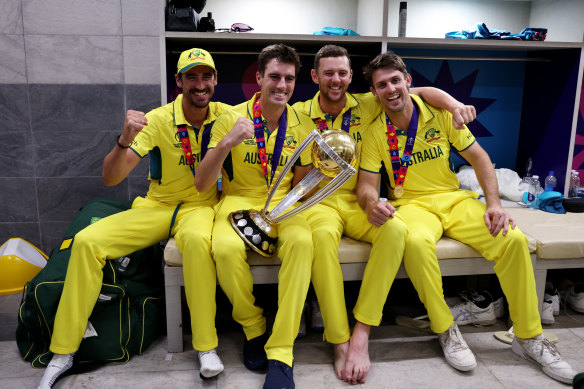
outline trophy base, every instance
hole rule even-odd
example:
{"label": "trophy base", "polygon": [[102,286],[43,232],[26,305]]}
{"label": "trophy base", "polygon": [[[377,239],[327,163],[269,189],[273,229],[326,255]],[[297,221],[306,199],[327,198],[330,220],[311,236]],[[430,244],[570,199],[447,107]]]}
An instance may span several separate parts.
{"label": "trophy base", "polygon": [[252,210],[241,210],[230,213],[229,218],[231,225],[238,234],[250,248],[259,254],[265,257],[270,257],[274,255],[276,250],[278,237],[276,231],[276,226],[268,221],[265,216],[262,215],[260,211]]}

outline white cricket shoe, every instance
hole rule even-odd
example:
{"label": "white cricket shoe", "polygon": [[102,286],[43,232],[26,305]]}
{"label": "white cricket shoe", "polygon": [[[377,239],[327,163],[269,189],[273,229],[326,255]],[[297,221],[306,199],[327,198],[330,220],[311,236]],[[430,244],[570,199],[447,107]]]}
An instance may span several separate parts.
{"label": "white cricket shoe", "polygon": [[566,301],[569,306],[575,311],[580,313],[584,313],[584,293],[579,285],[573,285],[569,290],[566,297]]}
{"label": "white cricket shoe", "polygon": [[445,332],[438,334],[438,338],[447,362],[456,369],[462,371],[469,371],[475,368],[477,365],[474,355],[462,337],[460,332],[456,323],[453,323],[451,327]]}
{"label": "white cricket shoe", "polygon": [[512,351],[516,354],[539,366],[545,374],[556,380],[570,385],[576,373],[566,361],[561,356],[556,346],[541,334],[531,339],[521,339],[515,336],[512,343]]}
{"label": "white cricket shoe", "polygon": [[541,323],[544,324],[554,324],[555,320],[553,312],[553,301],[548,299],[544,298],[543,305],[542,304]]}

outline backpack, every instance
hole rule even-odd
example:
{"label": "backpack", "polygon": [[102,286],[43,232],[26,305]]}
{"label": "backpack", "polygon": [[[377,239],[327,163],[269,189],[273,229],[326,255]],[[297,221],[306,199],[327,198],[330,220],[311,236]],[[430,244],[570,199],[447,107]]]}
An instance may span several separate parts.
{"label": "backpack", "polygon": [[[127,361],[135,354],[141,354],[151,343],[158,336],[165,331],[163,262],[162,257],[162,248],[157,244],[121,258],[106,261],[103,271],[103,281],[98,300],[90,317],[86,332],[74,359],[74,363],[102,362],[113,361],[122,362]],[[96,198],[80,210],[68,227],[60,247],[53,250],[45,267],[27,284],[20,304],[16,334],[17,345],[24,360],[30,361],[33,367],[45,367],[54,355],[49,350],[54,321],[62,290],[75,234],[93,222],[131,207],[131,201],[114,199]]]}

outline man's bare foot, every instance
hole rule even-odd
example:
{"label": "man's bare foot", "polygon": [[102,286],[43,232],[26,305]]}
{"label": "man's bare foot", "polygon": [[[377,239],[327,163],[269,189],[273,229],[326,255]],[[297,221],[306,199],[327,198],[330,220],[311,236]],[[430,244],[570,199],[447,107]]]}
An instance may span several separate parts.
{"label": "man's bare foot", "polygon": [[366,376],[370,368],[370,360],[368,350],[368,343],[370,328],[370,326],[357,322],[353,331],[349,344],[349,348],[347,353],[345,367],[343,372],[344,380],[350,384],[365,383],[366,381]]}
{"label": "man's bare foot", "polygon": [[346,358],[349,347],[349,341],[339,344],[333,344],[334,352],[334,370],[339,380],[345,381],[344,370]]}

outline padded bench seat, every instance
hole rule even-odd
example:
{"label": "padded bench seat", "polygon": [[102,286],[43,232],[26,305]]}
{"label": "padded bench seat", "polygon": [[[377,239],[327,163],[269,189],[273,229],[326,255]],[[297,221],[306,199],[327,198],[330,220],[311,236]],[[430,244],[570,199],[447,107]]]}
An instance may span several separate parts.
{"label": "padded bench seat", "polygon": [[[164,256],[166,264],[165,269],[165,282],[168,346],[168,352],[183,352],[183,339],[181,309],[181,286],[185,286],[182,271],[182,256],[177,247],[174,239],[170,239],[166,246]],[[467,245],[443,236],[437,244],[437,254],[441,271],[443,276],[475,275],[480,274],[494,274],[493,263],[482,257],[479,252]],[[339,257],[345,281],[361,280],[372,245],[343,236],[339,249]],[[251,273],[256,284],[266,284],[277,283],[280,261],[278,257],[265,258],[248,249],[248,262],[251,267]],[[407,274],[402,264],[396,278],[406,278]],[[530,252],[535,253],[536,242],[528,237]],[[532,253],[532,262],[536,256]]]}
{"label": "padded bench seat", "polygon": [[517,223],[528,238],[536,241],[536,248],[535,252],[537,259],[534,267],[538,297],[538,301],[543,301],[548,269],[584,268],[584,213],[572,213],[560,214],[550,213],[538,210],[534,211],[523,208],[511,208],[507,210],[515,219]]}

